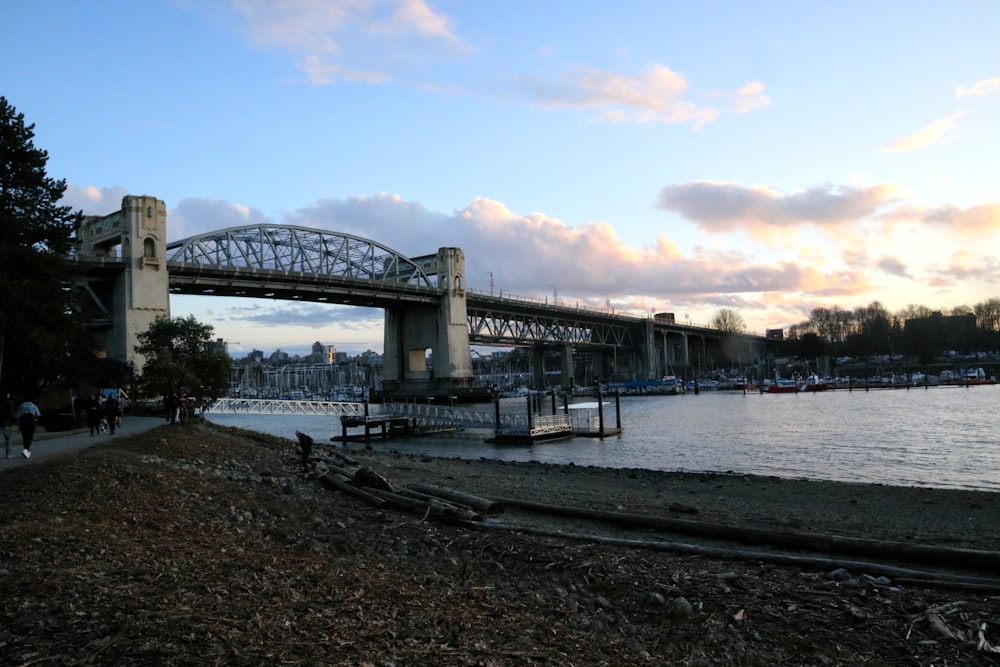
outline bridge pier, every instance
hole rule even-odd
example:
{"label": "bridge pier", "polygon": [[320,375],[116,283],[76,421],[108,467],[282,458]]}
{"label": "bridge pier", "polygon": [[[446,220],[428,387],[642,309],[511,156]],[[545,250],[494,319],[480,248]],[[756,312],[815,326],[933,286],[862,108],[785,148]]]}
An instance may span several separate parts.
{"label": "bridge pier", "polygon": [[[439,304],[401,303],[385,310],[383,375],[383,392],[387,398],[399,398],[411,396],[461,396],[471,391],[473,379],[466,305],[464,254],[459,248],[440,248],[436,257],[436,265],[431,272],[436,273],[441,300]],[[426,362],[430,350],[430,365]]]}
{"label": "bridge pier", "polygon": [[135,352],[139,334],[145,332],[158,316],[170,317],[169,300],[169,282],[166,261],[166,204],[154,197],[128,195],[123,198],[121,210],[103,217],[86,217],[76,231],[81,270],[77,284],[84,296],[81,307],[89,314],[88,328],[101,356],[132,365],[137,373],[142,371],[143,358]]}

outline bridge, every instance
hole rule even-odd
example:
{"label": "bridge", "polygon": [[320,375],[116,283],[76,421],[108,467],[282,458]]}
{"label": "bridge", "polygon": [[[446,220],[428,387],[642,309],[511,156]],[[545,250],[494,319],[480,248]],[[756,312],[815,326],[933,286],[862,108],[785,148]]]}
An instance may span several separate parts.
{"label": "bridge", "polygon": [[[286,225],[251,225],[224,229],[166,243],[166,205],[152,196],[124,196],[121,210],[107,216],[86,218],[77,230],[80,302],[95,339],[107,357],[133,364],[141,372],[142,360],[134,351],[138,334],[145,331],[157,316],[170,316],[169,297],[173,294],[255,297],[370,307],[385,310],[383,388],[388,397],[460,395],[473,390],[470,344],[531,346],[539,358],[547,348],[561,351],[563,378],[575,378],[574,358],[584,355],[597,378],[620,374],[652,379],[666,373],[668,368],[689,366],[693,351],[705,358],[727,338],[737,338],[750,355],[764,351],[767,338],[681,325],[662,317],[638,317],[471,290],[466,288],[464,254],[460,248],[442,247],[432,254],[411,258],[375,241],[343,233]],[[543,386],[542,363],[534,363],[536,386]],[[428,349],[434,363],[426,363]]]}

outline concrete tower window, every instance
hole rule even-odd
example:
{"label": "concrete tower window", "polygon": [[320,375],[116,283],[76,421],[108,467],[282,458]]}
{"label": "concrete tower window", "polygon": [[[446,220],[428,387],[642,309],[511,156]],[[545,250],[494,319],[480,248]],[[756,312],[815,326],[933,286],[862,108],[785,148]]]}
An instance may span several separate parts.
{"label": "concrete tower window", "polygon": [[146,238],[143,243],[143,256],[146,258],[155,258],[156,254],[155,241],[150,238]]}

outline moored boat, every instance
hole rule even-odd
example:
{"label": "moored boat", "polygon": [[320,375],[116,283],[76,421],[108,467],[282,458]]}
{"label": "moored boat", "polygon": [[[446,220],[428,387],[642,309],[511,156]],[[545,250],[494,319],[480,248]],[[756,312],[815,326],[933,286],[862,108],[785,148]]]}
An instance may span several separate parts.
{"label": "moored boat", "polygon": [[769,382],[766,389],[767,393],[797,393],[799,390],[799,386],[796,380],[792,379],[776,377],[775,380]]}
{"label": "moored boat", "polygon": [[805,378],[798,391],[807,392],[825,391],[829,389],[829,383],[824,379],[819,378],[819,376],[815,374],[811,374]]}

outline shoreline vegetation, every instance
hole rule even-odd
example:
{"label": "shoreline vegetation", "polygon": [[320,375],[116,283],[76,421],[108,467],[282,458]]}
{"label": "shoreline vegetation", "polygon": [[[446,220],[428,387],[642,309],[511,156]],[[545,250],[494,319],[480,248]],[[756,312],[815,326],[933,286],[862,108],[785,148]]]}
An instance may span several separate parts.
{"label": "shoreline vegetation", "polygon": [[[391,508],[378,509],[319,481],[304,465],[296,442],[195,421],[93,446],[77,454],[22,467],[0,474],[0,590],[6,601],[0,617],[0,654],[12,664],[326,664],[345,665],[676,664],[701,665],[996,664],[1000,633],[1000,593],[941,582],[930,585],[851,567],[825,567],[634,548],[628,542],[652,539],[648,526],[595,527],[584,519],[604,513],[776,534],[811,534],[983,553],[987,568],[1000,551],[1000,493],[810,481],[711,473],[676,473],[488,460],[449,459],[324,445],[316,447],[310,467],[346,455],[395,487],[447,487],[506,505],[478,527]],[[584,510],[588,517],[532,513],[532,504]],[[698,544],[698,537],[673,535],[663,541]],[[569,539],[584,532],[594,539]]]}

